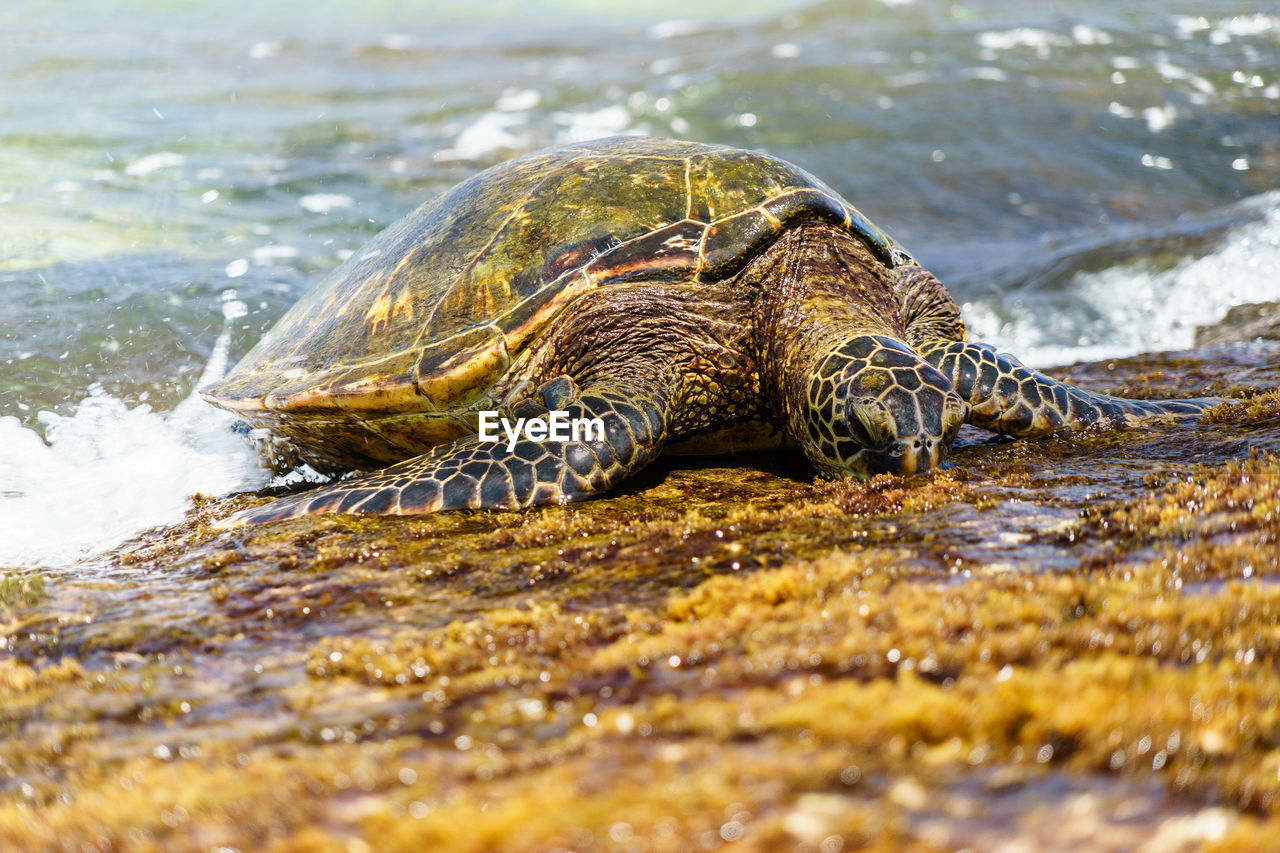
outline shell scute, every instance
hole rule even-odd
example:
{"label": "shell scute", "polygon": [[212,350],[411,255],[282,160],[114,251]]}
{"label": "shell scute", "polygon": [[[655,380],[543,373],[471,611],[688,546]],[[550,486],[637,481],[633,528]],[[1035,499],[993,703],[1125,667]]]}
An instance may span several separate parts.
{"label": "shell scute", "polygon": [[764,202],[760,207],[783,228],[800,219],[818,219],[841,225],[848,225],[848,210],[840,201],[838,197],[816,188],[800,188],[787,191]]}
{"label": "shell scute", "polygon": [[703,263],[698,273],[699,279],[705,281],[717,280],[730,273],[774,239],[779,231],[777,221],[773,220],[760,208],[754,208],[720,220],[708,227],[702,251]]}
{"label": "shell scute", "polygon": [[757,206],[763,201],[776,196],[796,184],[798,176],[805,185],[817,180],[784,161],[754,152],[727,149],[712,151],[691,157],[688,169],[689,217],[709,223]]}
{"label": "shell scute", "polygon": [[663,228],[659,228],[620,244],[600,256],[586,267],[585,273],[593,279],[617,283],[645,278],[680,277],[697,267],[703,239],[709,227],[699,222],[681,220]]}
{"label": "shell scute", "polygon": [[437,410],[443,411],[453,407],[464,406],[481,396],[490,383],[491,377],[502,374],[509,367],[510,359],[505,335],[491,324],[472,328],[424,347],[415,369],[417,390],[432,403]]}

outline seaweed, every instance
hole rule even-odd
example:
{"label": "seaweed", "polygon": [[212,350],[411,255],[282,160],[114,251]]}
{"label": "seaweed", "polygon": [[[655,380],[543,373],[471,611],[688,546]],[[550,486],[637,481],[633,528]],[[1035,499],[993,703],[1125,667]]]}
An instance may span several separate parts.
{"label": "seaweed", "polygon": [[[201,498],[184,524],[152,532],[116,552],[106,573],[47,571],[4,594],[0,675],[0,848],[9,849],[469,850],[914,849],[985,847],[1016,836],[1026,843],[1260,849],[1280,830],[1280,523],[1280,432],[1274,400],[1236,356],[1181,354],[1178,370],[1242,394],[1197,422],[1027,442],[966,442],[950,468],[914,478],[816,483],[797,459],[784,455],[661,462],[617,496],[523,513],[462,512],[415,518],[314,517],[219,533],[213,523],[263,497]],[[1078,367],[1122,386],[1148,382],[1152,359],[1114,367]]]}

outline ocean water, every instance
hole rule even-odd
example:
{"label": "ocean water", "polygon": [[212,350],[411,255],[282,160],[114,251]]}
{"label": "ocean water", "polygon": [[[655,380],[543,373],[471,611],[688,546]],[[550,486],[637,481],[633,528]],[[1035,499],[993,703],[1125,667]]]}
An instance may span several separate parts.
{"label": "ocean water", "polygon": [[1189,346],[1197,325],[1214,322],[1233,304],[1280,298],[1280,18],[1247,3],[1207,0],[1190,12],[1161,2],[949,3],[909,0],[816,3],[714,2],[696,7],[668,2],[614,3],[606,14],[581,1],[444,3],[266,0],[251,4],[78,1],[75,5],[8,0],[0,10],[0,566],[96,571],[95,556],[149,527],[181,518],[193,493],[221,494],[267,481],[224,417],[191,394],[241,354],[315,279],[417,203],[485,166],[551,143],[622,133],[666,135],[767,150],[819,174],[938,273],[963,305],[972,333],[1039,365]]}

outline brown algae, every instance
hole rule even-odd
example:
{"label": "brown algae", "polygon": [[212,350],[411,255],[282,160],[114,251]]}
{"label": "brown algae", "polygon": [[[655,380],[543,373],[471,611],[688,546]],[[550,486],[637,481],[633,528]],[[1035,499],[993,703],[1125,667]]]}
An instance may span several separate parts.
{"label": "brown algae", "polygon": [[[1242,395],[1200,423],[1035,442],[969,443],[953,468],[917,478],[815,484],[794,459],[680,460],[649,472],[619,497],[523,513],[464,512],[418,518],[315,517],[214,535],[210,524],[259,497],[201,502],[187,523],[132,544],[96,573],[44,573],[42,588],[4,596],[0,676],[0,848],[7,850],[421,850],[950,849],[1018,838],[1041,849],[1127,849],[1159,840],[1162,849],[1261,849],[1280,831],[1280,496],[1280,423],[1247,355],[1182,354],[1179,369]],[[1161,384],[1149,361],[1098,370],[1110,384]]]}

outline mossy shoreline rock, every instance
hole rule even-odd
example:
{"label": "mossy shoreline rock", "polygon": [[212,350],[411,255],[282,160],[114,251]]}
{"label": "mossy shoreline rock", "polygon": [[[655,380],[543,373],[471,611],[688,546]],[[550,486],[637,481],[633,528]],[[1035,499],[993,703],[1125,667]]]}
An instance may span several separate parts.
{"label": "mossy shoreline rock", "polygon": [[1055,373],[1088,388],[1140,396],[1211,394],[1234,398],[1198,423],[1030,442],[996,442],[970,431],[951,468],[908,480],[816,483],[799,459],[782,456],[664,462],[609,499],[520,513],[461,512],[421,518],[310,518],[218,534],[211,523],[262,497],[203,500],[184,525],[152,532],[99,565],[15,582],[0,611],[0,850],[404,850],[987,849],[1011,839],[1037,849],[1259,849],[1280,830],[1280,345],[1258,343],[1073,366]]}
{"label": "mossy shoreline rock", "polygon": [[1196,328],[1195,346],[1203,347],[1217,344],[1243,342],[1258,340],[1280,340],[1280,302],[1263,302],[1233,306],[1219,323]]}

